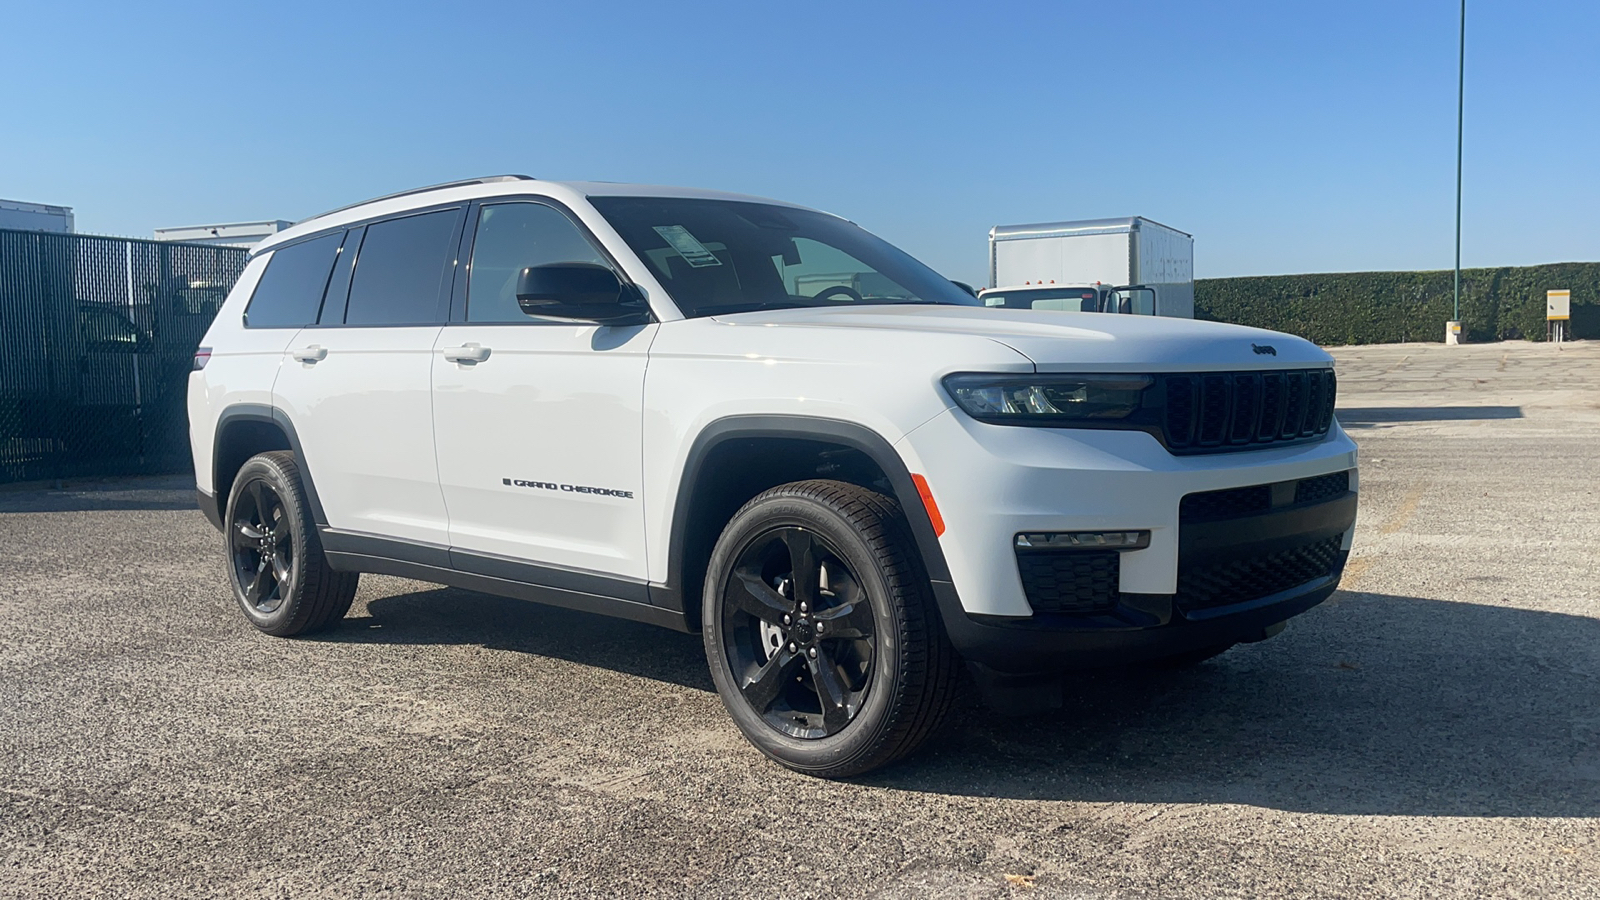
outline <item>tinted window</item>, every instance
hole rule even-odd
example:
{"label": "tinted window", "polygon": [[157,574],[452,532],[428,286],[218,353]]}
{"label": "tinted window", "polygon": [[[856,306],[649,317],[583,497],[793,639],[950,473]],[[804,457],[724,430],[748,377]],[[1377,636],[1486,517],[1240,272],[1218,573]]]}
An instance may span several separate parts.
{"label": "tinted window", "polygon": [[335,257],[343,237],[342,231],[333,234],[274,250],[267,267],[256,287],[245,314],[245,326],[253,328],[298,328],[315,322]]}
{"label": "tinted window", "polygon": [[345,308],[355,261],[365,232],[364,225],[347,231],[331,275],[318,322],[323,325],[338,325],[344,321]]}
{"label": "tinted window", "polygon": [[572,262],[591,263],[609,267],[609,263],[562,212],[542,204],[522,202],[482,206],[472,251],[466,320],[474,322],[526,322],[535,320],[522,312],[516,299],[516,283],[522,268],[553,263]]}
{"label": "tinted window", "polygon": [[740,201],[620,196],[591,198],[591,202],[655,273],[685,316],[692,317],[770,309],[868,304],[925,304],[978,305],[975,298],[903,252],[843,219],[809,210]]}
{"label": "tinted window", "polygon": [[348,299],[345,324],[356,325],[430,324],[442,321],[440,300],[452,257],[452,241],[460,210],[445,210],[371,224],[367,228],[356,262]]}

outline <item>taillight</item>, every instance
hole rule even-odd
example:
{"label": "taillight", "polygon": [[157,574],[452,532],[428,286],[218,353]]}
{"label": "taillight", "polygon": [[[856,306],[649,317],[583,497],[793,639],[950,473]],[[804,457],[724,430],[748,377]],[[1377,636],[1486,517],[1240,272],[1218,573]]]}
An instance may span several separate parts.
{"label": "taillight", "polygon": [[212,349],[208,347],[198,347],[195,352],[192,365],[192,371],[198,371],[204,369],[210,358],[212,353]]}

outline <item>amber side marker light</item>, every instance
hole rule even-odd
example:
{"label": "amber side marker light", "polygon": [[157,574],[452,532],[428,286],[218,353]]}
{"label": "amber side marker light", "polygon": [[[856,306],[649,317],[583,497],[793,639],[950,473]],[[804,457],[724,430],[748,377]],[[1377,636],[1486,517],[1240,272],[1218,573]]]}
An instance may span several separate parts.
{"label": "amber side marker light", "polygon": [[912,478],[927,513],[936,536],[942,536],[945,530],[945,524],[926,480],[921,474],[912,474]]}

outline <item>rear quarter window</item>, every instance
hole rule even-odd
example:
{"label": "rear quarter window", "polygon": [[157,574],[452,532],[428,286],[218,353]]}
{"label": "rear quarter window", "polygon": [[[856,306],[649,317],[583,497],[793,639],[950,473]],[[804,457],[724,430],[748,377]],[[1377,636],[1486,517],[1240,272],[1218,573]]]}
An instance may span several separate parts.
{"label": "rear quarter window", "polygon": [[257,285],[244,314],[244,325],[249,328],[297,328],[315,324],[331,270],[343,237],[342,231],[273,250],[266,269]]}

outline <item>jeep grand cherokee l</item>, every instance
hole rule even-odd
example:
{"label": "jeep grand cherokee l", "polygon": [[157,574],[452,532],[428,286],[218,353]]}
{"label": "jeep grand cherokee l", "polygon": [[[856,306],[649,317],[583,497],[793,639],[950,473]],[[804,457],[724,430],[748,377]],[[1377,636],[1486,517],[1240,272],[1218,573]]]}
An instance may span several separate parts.
{"label": "jeep grand cherokee l", "polygon": [[701,632],[714,681],[736,725],[759,750],[788,767],[827,777],[861,773],[910,753],[940,724],[964,666],[995,705],[1017,709],[1059,698],[1061,672],[1101,666],[1191,662],[1270,635],[1336,589],[1355,520],[1356,448],[1335,422],[1333,360],[1295,337],[1218,323],[1085,312],[995,309],[846,219],[785,203],[707,191],[501,176],[407,192],[314,217],[259,244],[197,353],[188,401],[200,506],[225,535],[234,594],[249,622],[271,635],[300,635],[331,626],[349,610],[360,572],[392,574]]}

